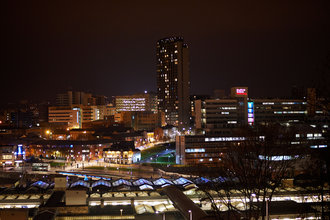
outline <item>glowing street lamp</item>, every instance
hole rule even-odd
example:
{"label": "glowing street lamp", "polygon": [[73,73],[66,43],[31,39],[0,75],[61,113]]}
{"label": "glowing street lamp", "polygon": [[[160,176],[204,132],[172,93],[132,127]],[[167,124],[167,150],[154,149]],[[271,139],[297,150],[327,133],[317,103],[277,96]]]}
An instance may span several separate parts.
{"label": "glowing street lamp", "polygon": [[121,215],[122,216],[123,209],[120,209]]}
{"label": "glowing street lamp", "polygon": [[189,220],[192,220],[192,211],[190,210],[188,210],[189,216]]}

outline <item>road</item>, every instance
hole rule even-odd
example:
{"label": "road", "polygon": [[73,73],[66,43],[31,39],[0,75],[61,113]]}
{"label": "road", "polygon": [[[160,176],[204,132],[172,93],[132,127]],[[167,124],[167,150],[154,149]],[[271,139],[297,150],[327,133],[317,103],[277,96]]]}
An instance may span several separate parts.
{"label": "road", "polygon": [[[105,163],[101,161],[92,161],[88,162],[81,162],[73,163],[68,166],[60,167],[56,168],[52,167],[49,171],[32,171],[31,167],[27,167],[21,168],[23,167],[13,168],[7,172],[20,172],[30,174],[38,174],[40,175],[55,174],[60,172],[77,173],[84,175],[85,174],[93,176],[101,176],[109,178],[123,178],[127,179],[131,178],[135,179],[140,178],[158,178],[162,176],[156,168],[154,171],[154,168],[149,166],[143,166],[139,164],[123,165],[115,164],[111,164]],[[92,166],[94,168],[87,169]],[[95,167],[101,167],[96,169]]]}
{"label": "road", "polygon": [[176,154],[175,153],[175,150],[167,149],[159,153],[147,158],[143,160],[141,160],[141,163],[157,163],[157,159],[158,157],[162,157],[167,154],[172,153]]}

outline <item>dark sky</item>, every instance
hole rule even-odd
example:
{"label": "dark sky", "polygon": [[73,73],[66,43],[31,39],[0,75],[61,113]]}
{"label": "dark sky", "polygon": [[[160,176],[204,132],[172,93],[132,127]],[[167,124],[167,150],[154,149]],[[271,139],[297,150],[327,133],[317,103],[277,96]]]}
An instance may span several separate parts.
{"label": "dark sky", "polygon": [[250,96],[281,96],[290,94],[291,85],[304,85],[309,86],[320,77],[324,65],[330,52],[330,1],[311,0],[307,1],[245,1],[161,1],[14,1],[1,1],[1,61],[0,65],[1,77],[1,103],[23,99],[38,100],[52,99],[56,93],[63,92],[70,87],[108,96],[130,94],[147,90],[156,90],[156,67],[155,48],[157,40],[169,36],[183,36],[190,47],[191,94],[211,94],[214,88],[229,90],[232,86],[249,86]]}

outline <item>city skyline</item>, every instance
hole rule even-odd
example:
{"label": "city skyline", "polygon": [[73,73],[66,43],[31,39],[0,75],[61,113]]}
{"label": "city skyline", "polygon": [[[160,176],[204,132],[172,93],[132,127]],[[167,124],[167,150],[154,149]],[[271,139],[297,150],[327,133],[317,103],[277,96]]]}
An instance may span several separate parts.
{"label": "city skyline", "polygon": [[60,3],[28,3],[6,2],[2,8],[3,29],[5,34],[1,36],[2,51],[1,71],[3,82],[0,93],[5,94],[1,101],[3,104],[24,99],[41,101],[50,99],[70,87],[76,90],[88,91],[109,96],[133,94],[144,91],[156,91],[156,42],[160,39],[171,36],[182,36],[190,47],[190,56],[191,94],[211,94],[213,89],[223,89],[227,91],[234,86],[249,86],[251,96],[288,96],[292,85],[314,86],[318,81],[312,78],[320,78],[330,50],[329,38],[330,34],[329,27],[328,3],[322,2],[293,1],[284,3],[266,3],[257,1],[255,5],[246,3],[230,3],[220,2],[211,4],[212,6],[194,3],[178,3],[175,8],[169,3],[160,6],[147,2],[126,6],[121,3],[88,4],[86,1],[78,5],[73,2],[64,5]]}
{"label": "city skyline", "polygon": [[172,1],[113,1],[109,0],[33,1],[17,1],[1,0],[0,71],[1,75],[0,98],[0,219],[169,219],[185,220],[238,219],[328,219],[330,207],[329,151],[330,111],[330,0],[315,1],[305,0],[275,1],[254,0],[250,1]]}

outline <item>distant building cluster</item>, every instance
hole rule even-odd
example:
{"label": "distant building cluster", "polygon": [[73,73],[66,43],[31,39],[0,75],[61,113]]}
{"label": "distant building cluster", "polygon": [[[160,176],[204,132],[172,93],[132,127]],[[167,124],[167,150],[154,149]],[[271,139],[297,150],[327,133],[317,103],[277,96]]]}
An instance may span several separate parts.
{"label": "distant building cluster", "polygon": [[[156,44],[156,67],[157,91],[114,96],[111,101],[104,95],[96,95],[88,92],[69,90],[56,95],[56,103],[47,102],[36,104],[25,102],[18,104],[10,104],[0,110],[0,134],[2,141],[0,156],[3,165],[20,163],[27,157],[35,156],[47,158],[51,157],[85,161],[101,158],[111,163],[129,164],[139,161],[139,152],[135,152],[132,146],[126,147],[125,142],[130,141],[135,148],[161,141],[176,141],[176,163],[185,165],[198,164],[214,165],[221,161],[221,156],[226,148],[231,147],[246,141],[247,136],[237,134],[242,129],[253,129],[257,131],[262,126],[276,125],[300,129],[307,126],[309,128],[294,134],[300,134],[308,140],[317,140],[315,144],[303,142],[310,146],[328,146],[324,141],[329,128],[329,104],[327,98],[318,96],[316,89],[312,88],[305,90],[294,88],[292,98],[261,98],[249,96],[249,88],[245,86],[231,87],[230,95],[226,95],[224,89],[215,89],[213,95],[190,95],[189,52],[188,46],[181,37],[172,37],[159,40]],[[321,135],[314,139],[308,139],[309,135]],[[302,144],[295,137],[290,142]]]}
{"label": "distant building cluster", "polygon": [[195,127],[201,134],[229,134],[236,128],[247,126],[252,126],[265,125],[275,123],[290,125],[298,124],[311,119],[315,116],[324,117],[326,112],[321,105],[316,106],[312,106],[311,102],[315,103],[318,102],[314,94],[315,90],[311,89],[308,90],[307,99],[293,99],[265,98],[250,98],[248,95],[248,87],[233,87],[231,90],[230,97],[226,98],[207,98],[194,100],[194,109]]}

